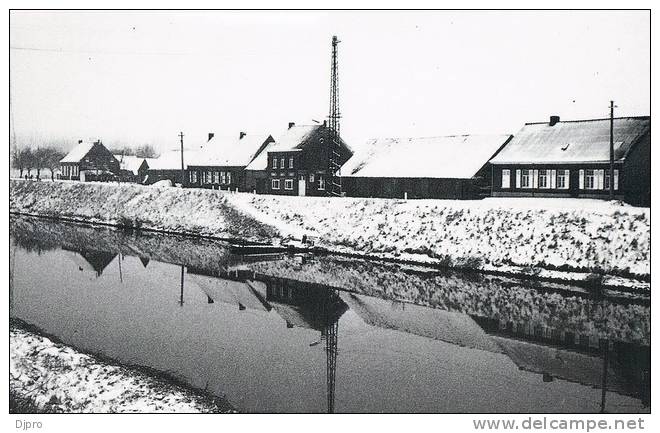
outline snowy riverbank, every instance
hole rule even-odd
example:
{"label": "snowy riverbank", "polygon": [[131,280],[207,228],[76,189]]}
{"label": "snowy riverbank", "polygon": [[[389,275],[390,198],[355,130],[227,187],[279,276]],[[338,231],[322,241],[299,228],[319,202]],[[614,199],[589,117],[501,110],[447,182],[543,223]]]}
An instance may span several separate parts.
{"label": "snowy riverbank", "polygon": [[129,412],[152,413],[156,412],[173,413],[223,413],[232,411],[229,405],[223,401],[199,394],[161,378],[153,377],[141,371],[109,363],[79,352],[71,348],[16,326],[10,326],[10,397],[18,401],[17,406],[40,412],[89,413]]}
{"label": "snowy riverbank", "polygon": [[118,225],[123,225],[222,238],[236,238],[298,244],[303,235],[314,240],[315,245],[333,252],[458,268],[515,274],[544,279],[574,281],[647,290],[650,276],[650,210],[594,200],[546,199],[488,199],[480,201],[414,200],[265,196],[248,194],[230,194],[212,190],[146,187],[138,185],[66,182],[29,182],[12,180],[10,184],[10,208],[12,212]]}

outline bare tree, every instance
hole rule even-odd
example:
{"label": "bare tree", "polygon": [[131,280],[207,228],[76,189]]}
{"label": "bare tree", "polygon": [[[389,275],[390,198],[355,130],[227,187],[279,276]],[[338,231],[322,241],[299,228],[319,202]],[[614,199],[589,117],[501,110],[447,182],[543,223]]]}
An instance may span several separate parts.
{"label": "bare tree", "polygon": [[48,164],[48,158],[50,150],[46,147],[38,147],[33,153],[34,164],[34,168],[36,168],[37,172],[37,180],[41,179],[40,178],[40,174],[42,169],[47,168]]}
{"label": "bare tree", "polygon": [[155,158],[159,155],[158,154],[152,145],[148,144],[144,144],[144,145],[138,147],[135,152],[135,155],[141,158]]}
{"label": "bare tree", "polygon": [[123,146],[119,147],[115,147],[109,148],[109,151],[114,155],[130,156],[135,155],[135,151],[132,147],[128,146]]}
{"label": "bare tree", "polygon": [[22,177],[23,169],[27,170],[27,173],[29,176],[32,169],[35,165],[34,155],[31,148],[27,147],[19,151],[20,156],[19,157],[22,164],[20,169]]}
{"label": "bare tree", "polygon": [[46,167],[51,171],[51,181],[54,181],[54,172],[59,168],[61,159],[64,158],[65,154],[62,150],[54,146],[50,146],[47,148]]}

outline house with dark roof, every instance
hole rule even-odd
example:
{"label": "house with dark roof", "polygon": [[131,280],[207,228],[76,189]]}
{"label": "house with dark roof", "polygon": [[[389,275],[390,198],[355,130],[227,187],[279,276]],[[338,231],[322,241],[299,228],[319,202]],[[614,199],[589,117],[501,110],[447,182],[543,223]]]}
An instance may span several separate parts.
{"label": "house with dark roof", "polygon": [[274,142],[273,136],[266,134],[247,134],[241,131],[237,137],[221,137],[210,133],[207,141],[203,147],[187,164],[187,177],[186,182],[187,186],[227,190],[253,191],[252,185],[246,185],[245,169],[257,156],[261,154],[268,145]]}
{"label": "house with dark roof", "polygon": [[[260,178],[251,173],[258,191],[262,189],[269,194],[309,196],[323,196],[328,194],[329,189],[328,180],[332,177],[329,168],[330,154],[333,150],[333,134],[331,130],[326,124],[304,125],[297,125],[290,123],[287,131],[276,139],[274,143],[246,167],[247,171],[263,171],[267,175]],[[346,163],[353,153],[352,149],[339,137],[339,146],[336,158],[337,165],[341,166]],[[260,189],[259,181],[266,182]]]}
{"label": "house with dark roof", "polygon": [[[610,119],[594,119],[562,122],[558,116],[551,116],[549,122],[527,123],[491,162],[493,183],[492,195],[498,197],[567,197],[608,199],[610,182]],[[614,170],[612,184],[615,199],[623,200],[633,205],[650,206],[650,189],[651,173],[650,150],[651,143],[650,128],[650,116],[617,118],[613,119]]]}
{"label": "house with dark roof", "polygon": [[106,147],[102,144],[100,140],[93,142],[79,140],[78,144],[63,158],[60,161],[61,174],[59,176],[60,179],[87,181],[98,180],[108,180],[113,178],[120,170],[120,166],[119,162]]}
{"label": "house with dark roof", "polygon": [[342,187],[347,196],[360,197],[458,199],[476,199],[490,193],[490,170],[488,162],[511,139],[511,135],[456,135],[448,136],[413,138],[381,138],[368,140],[342,168]]}

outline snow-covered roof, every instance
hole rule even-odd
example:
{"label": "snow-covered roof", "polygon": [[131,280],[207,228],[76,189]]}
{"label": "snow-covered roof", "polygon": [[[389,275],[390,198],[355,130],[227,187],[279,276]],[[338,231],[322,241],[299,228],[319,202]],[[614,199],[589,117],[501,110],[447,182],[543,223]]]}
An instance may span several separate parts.
{"label": "snow-covered roof", "polygon": [[246,166],[245,170],[254,170],[258,171],[266,169],[268,164],[267,157],[268,159],[268,153],[270,149],[274,147],[276,143],[275,142],[271,142]]}
{"label": "snow-covered roof", "polygon": [[510,139],[511,135],[457,135],[449,136],[414,138],[379,138],[370,140],[353,155],[342,168],[342,176],[367,177],[422,178],[471,178],[493,157],[506,141]]}
{"label": "snow-covered roof", "polygon": [[[564,380],[591,386],[602,387],[602,359],[598,356],[560,348],[498,336],[490,336],[499,345],[507,356],[517,365],[519,369],[541,374],[549,374],[554,377]],[[613,369],[608,366],[608,377],[607,382],[608,390],[618,392],[625,392],[627,382]]]}
{"label": "snow-covered roof", "polygon": [[[181,170],[181,150],[170,150],[165,152],[164,152],[157,158],[149,159],[148,164],[150,170]],[[201,160],[202,154],[201,156],[202,151],[198,148],[188,149],[184,148],[184,166],[192,165]]]}
{"label": "snow-covered roof", "polygon": [[129,171],[134,174],[138,174],[138,170],[142,164],[146,159],[131,155],[127,155],[115,154],[114,157],[119,161],[120,165],[120,170],[124,170]]}
{"label": "snow-covered roof", "polygon": [[497,353],[502,351],[472,318],[465,314],[400,302],[399,303],[389,300],[341,291],[340,296],[359,317],[366,323],[373,326],[405,332],[458,345]]}
{"label": "snow-covered roof", "polygon": [[[246,170],[266,170],[268,163],[268,152],[281,152],[300,151],[310,142],[314,135],[321,132],[321,128],[327,128],[319,123],[314,125],[296,125],[292,126],[283,133],[275,138],[275,142],[268,145],[246,168]],[[351,155],[352,149],[340,138],[342,146],[346,148]]]}
{"label": "snow-covered roof", "polygon": [[236,137],[217,136],[208,141],[196,155],[195,153],[195,158],[189,161],[187,165],[244,167],[248,165],[257,155],[262,150],[262,146],[268,141],[272,141],[272,137],[268,134],[246,134],[240,138]]}
{"label": "snow-covered roof", "polygon": [[80,162],[87,154],[91,150],[95,143],[88,141],[83,141],[75,146],[65,157],[60,160],[60,162],[65,163],[73,163]]}
{"label": "snow-covered roof", "polygon": [[[516,163],[568,163],[591,162],[609,162],[610,124],[610,119],[591,119],[593,120],[561,121],[552,126],[548,123],[527,123],[491,162],[495,164]],[[615,154],[615,160],[624,159],[631,148],[642,136],[650,132],[650,117],[631,117],[615,118],[613,127]]]}
{"label": "snow-covered roof", "polygon": [[251,310],[264,311],[269,311],[266,307],[251,289],[248,283],[198,274],[189,271],[188,275],[194,283],[198,285],[207,296],[217,302],[221,302],[238,306],[239,304]]}

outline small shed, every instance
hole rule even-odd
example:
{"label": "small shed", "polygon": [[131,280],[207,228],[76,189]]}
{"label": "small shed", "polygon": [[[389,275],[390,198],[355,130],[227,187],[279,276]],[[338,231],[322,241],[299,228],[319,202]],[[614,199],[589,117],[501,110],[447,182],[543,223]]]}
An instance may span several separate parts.
{"label": "small shed", "polygon": [[149,159],[130,155],[115,154],[114,157],[119,161],[120,167],[119,177],[123,181],[143,183],[142,182],[146,176],[149,167]]}

